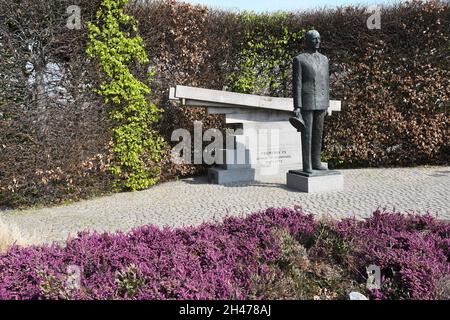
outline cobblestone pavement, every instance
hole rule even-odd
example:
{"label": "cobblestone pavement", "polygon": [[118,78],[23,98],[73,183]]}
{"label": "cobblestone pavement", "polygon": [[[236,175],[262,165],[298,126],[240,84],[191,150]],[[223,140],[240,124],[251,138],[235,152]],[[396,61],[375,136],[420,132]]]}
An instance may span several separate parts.
{"label": "cobblestone pavement", "polygon": [[404,211],[430,212],[443,219],[450,219],[450,167],[418,167],[412,168],[377,169],[361,169],[343,170],[345,187],[343,191],[307,194],[288,189],[285,185],[285,178],[278,178],[271,181],[229,185],[223,186],[208,184],[205,178],[195,178],[163,183],[144,191],[115,194],[58,207],[17,211],[6,211],[0,212],[1,219],[8,224],[15,225],[25,234],[32,235],[41,242],[61,241],[81,230],[114,231],[119,230],[126,231],[132,228],[146,224],[175,227],[200,224],[204,221],[219,220],[228,215],[244,215],[261,209],[284,206],[289,207],[299,206],[308,212],[318,215],[330,215],[334,217],[355,216],[361,218],[369,216],[377,207]]}

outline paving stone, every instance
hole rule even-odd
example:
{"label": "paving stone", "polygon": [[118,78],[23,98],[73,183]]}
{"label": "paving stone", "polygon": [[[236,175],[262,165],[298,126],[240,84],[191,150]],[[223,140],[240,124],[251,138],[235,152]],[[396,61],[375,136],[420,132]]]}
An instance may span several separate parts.
{"label": "paving stone", "polygon": [[443,219],[450,219],[450,167],[418,167],[414,168],[370,169],[341,170],[344,176],[344,190],[324,193],[310,194],[293,191],[287,188],[285,177],[275,178],[269,181],[221,185],[208,184],[206,177],[193,178],[164,183],[143,191],[116,194],[58,207],[26,210],[22,211],[0,211],[0,218],[8,224],[14,224],[26,234],[32,234],[42,242],[63,241],[69,236],[83,230],[96,230],[100,232],[128,231],[132,228],[147,224],[176,227],[200,224],[205,221],[219,221],[228,216],[240,216],[270,207],[289,207],[300,206],[306,211],[320,216],[329,215],[338,218],[353,216],[363,218],[368,216],[379,207],[404,211],[429,212]]}

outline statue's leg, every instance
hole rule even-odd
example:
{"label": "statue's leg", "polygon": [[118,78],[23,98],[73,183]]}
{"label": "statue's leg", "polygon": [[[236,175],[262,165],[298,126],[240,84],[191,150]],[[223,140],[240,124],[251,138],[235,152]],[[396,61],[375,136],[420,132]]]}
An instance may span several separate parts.
{"label": "statue's leg", "polygon": [[303,171],[308,173],[312,173],[311,156],[311,142],[313,122],[313,110],[302,110],[301,112],[303,119],[305,123],[305,128],[302,130],[301,135],[302,151]]}
{"label": "statue's leg", "polygon": [[321,164],[321,157],[320,157],[322,141],[323,131],[324,118],[327,110],[314,110],[312,130],[311,153],[312,167],[315,170],[326,170],[327,168]]}

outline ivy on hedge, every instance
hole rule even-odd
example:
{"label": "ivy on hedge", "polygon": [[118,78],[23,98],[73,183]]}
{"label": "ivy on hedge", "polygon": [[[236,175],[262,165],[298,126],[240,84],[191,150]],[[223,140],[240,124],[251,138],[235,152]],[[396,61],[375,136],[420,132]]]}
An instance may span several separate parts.
{"label": "ivy on hedge", "polygon": [[[157,131],[151,127],[159,120],[162,111],[154,104],[149,102],[146,97],[150,92],[149,87],[137,79],[130,70],[130,65],[135,61],[141,64],[148,62],[142,39],[138,34],[137,22],[134,18],[125,14],[122,10],[129,0],[103,0],[101,6],[96,15],[96,23],[88,23],[89,37],[87,52],[89,58],[98,59],[105,78],[96,92],[105,98],[105,103],[114,106],[110,112],[110,117],[116,124],[112,131],[112,149],[114,157],[110,170],[117,178],[116,187],[127,190],[137,190],[144,189],[156,183],[160,172],[159,164],[164,146],[164,141]],[[154,74],[148,73],[148,82],[152,79]]]}
{"label": "ivy on hedge", "polygon": [[256,94],[278,96],[286,96],[290,95],[291,89],[292,70],[291,62],[294,56],[299,53],[298,41],[304,37],[306,30],[302,29],[294,31],[289,30],[286,22],[291,14],[282,12],[271,14],[258,14],[251,12],[244,12],[241,18],[243,22],[245,37],[245,43],[239,55],[238,70],[228,76],[229,85],[232,91],[251,94]]}

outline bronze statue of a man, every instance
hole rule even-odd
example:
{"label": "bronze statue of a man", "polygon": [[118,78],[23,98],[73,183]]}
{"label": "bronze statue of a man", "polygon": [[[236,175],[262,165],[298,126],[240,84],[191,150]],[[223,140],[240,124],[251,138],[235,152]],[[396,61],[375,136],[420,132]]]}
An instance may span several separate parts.
{"label": "bronze statue of a man", "polygon": [[290,122],[297,130],[301,132],[303,172],[310,174],[315,170],[328,170],[322,165],[320,157],[324,118],[329,106],[329,61],[327,57],[318,52],[321,42],[319,33],[315,30],[311,30],[306,33],[306,50],[294,58],[293,63],[293,85],[294,111],[295,117],[290,117]]}

